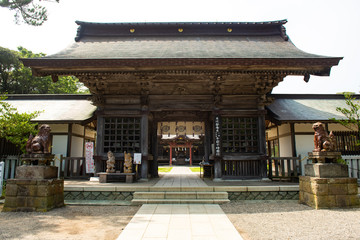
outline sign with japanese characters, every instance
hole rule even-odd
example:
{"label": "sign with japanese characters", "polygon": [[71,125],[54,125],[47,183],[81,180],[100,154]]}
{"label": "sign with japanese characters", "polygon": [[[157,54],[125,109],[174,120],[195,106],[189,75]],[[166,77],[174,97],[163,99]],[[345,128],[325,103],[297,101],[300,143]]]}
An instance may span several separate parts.
{"label": "sign with japanese characters", "polygon": [[141,162],[142,154],[140,153],[134,153],[134,164],[141,164]]}
{"label": "sign with japanese characters", "polygon": [[85,150],[86,168],[86,172],[89,173],[95,173],[94,164],[93,154],[94,152],[94,143],[92,142],[86,142],[85,145]]}

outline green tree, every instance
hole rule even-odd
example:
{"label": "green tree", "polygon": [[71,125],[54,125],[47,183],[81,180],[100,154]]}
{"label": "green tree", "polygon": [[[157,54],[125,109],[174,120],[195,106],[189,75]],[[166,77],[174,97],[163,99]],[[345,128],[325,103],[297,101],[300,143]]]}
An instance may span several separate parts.
{"label": "green tree", "polygon": [[11,73],[20,66],[20,62],[16,54],[16,52],[5,48],[0,47],[0,86],[1,92],[8,92],[9,90],[9,86],[12,78]]}
{"label": "green tree", "polygon": [[332,120],[339,123],[349,129],[349,130],[357,132],[358,145],[360,145],[360,100],[355,97],[353,93],[349,92],[345,92],[344,94],[345,100],[347,107],[337,107],[336,110],[344,115],[345,119],[337,119],[333,118],[330,120]]}
{"label": "green tree", "polygon": [[0,93],[19,94],[54,94],[65,93],[69,94],[84,93],[88,93],[88,91],[78,79],[72,76],[63,76],[55,83],[53,83],[51,77],[40,77],[32,75],[32,72],[30,68],[24,66],[19,60],[19,58],[27,58],[44,57],[45,53],[35,53],[22,47],[18,47],[18,52],[3,48],[0,49]]}
{"label": "green tree", "polygon": [[37,123],[32,123],[30,120],[38,116],[40,112],[26,113],[19,113],[16,108],[12,107],[9,103],[5,102],[6,96],[0,96],[0,138],[4,138],[14,144],[18,147],[25,153],[26,143],[30,134],[36,135],[37,133],[36,127]]}
{"label": "green tree", "polygon": [[[29,25],[35,26],[39,26],[43,24],[47,19],[48,15],[47,13],[47,9],[34,1],[35,0],[0,0],[0,7],[8,8],[10,10],[15,11],[15,21],[17,24],[21,21]],[[46,0],[44,1],[55,2],[59,3],[59,0]],[[41,0],[39,0],[40,3]]]}

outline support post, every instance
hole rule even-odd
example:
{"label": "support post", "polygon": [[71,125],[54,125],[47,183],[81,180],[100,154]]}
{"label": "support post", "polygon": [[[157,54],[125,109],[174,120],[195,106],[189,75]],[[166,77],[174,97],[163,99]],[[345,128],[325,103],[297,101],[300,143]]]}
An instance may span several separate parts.
{"label": "support post", "polygon": [[148,122],[149,118],[148,117],[148,113],[147,108],[145,112],[144,110],[141,117],[141,151],[142,155],[141,172],[141,179],[143,180],[147,180],[148,178],[148,164],[148,142],[149,144],[148,137]]}
{"label": "support post", "polygon": [[189,153],[190,157],[190,166],[192,166],[192,145],[190,145],[190,155]]}
{"label": "support post", "polygon": [[210,130],[210,125],[209,120],[206,120],[205,123],[205,147],[204,151],[205,149],[205,154],[204,158],[205,162],[209,162],[210,152],[211,145],[210,138],[211,131]]}
{"label": "support post", "polygon": [[265,115],[264,117],[263,115],[258,117],[258,121],[259,137],[259,151],[263,156],[260,160],[260,177],[264,179],[267,179],[267,170],[266,151],[266,146],[265,119]]}
{"label": "support post", "polygon": [[171,167],[172,163],[172,147],[170,144],[170,148],[169,152],[170,150],[170,155],[169,164]]}

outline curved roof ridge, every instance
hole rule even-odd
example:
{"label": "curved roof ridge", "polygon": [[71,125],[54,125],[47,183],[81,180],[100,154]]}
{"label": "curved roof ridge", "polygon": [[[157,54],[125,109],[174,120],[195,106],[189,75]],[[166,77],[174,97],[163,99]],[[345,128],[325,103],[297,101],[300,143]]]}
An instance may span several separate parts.
{"label": "curved roof ridge", "polygon": [[117,22],[107,23],[91,22],[75,21],[79,25],[75,39],[78,43],[83,37],[107,37],[111,36],[116,37],[128,37],[155,36],[159,37],[168,36],[237,36],[259,36],[280,35],[286,42],[288,39],[285,29],[283,25],[287,23],[287,20],[279,20],[275,21],[253,22],[132,22]]}

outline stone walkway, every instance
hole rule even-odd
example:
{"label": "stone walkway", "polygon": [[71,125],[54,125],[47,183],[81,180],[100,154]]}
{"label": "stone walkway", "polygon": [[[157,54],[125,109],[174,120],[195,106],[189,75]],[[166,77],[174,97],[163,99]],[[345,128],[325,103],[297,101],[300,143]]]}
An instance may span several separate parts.
{"label": "stone walkway", "polygon": [[204,181],[200,179],[199,174],[198,172],[191,172],[191,170],[187,167],[177,166],[172,168],[172,170],[168,173],[164,174],[164,176],[153,186],[156,187],[207,187],[207,185]]}
{"label": "stone walkway", "polygon": [[[139,210],[116,240],[221,240],[225,239],[230,240],[242,240],[242,238],[218,204],[144,204]],[[200,187],[207,186],[199,177],[198,173],[193,173],[186,167],[174,167],[170,173],[165,174],[159,182],[154,186],[163,187]]]}

